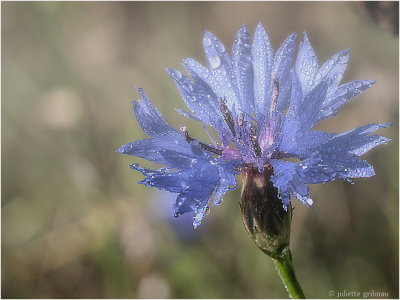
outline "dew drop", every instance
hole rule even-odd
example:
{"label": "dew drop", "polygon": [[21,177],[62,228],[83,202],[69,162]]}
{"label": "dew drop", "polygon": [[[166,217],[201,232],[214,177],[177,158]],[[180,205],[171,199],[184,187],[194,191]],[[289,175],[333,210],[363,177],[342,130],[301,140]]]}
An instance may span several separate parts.
{"label": "dew drop", "polygon": [[208,61],[211,68],[216,69],[221,65],[221,61],[219,57],[220,56],[214,55],[210,55],[212,56],[208,56]]}
{"label": "dew drop", "polygon": [[175,76],[179,79],[183,78],[182,77],[182,73],[179,71],[175,70],[174,73]]}
{"label": "dew drop", "polygon": [[210,208],[208,205],[205,210],[204,215],[208,215],[210,212]]}
{"label": "dew drop", "polygon": [[216,45],[216,49],[219,53],[223,54],[226,50],[223,44],[221,43],[217,43]]}
{"label": "dew drop", "polygon": [[204,37],[203,41],[205,46],[208,47],[212,46],[211,45],[211,39],[207,37]]}

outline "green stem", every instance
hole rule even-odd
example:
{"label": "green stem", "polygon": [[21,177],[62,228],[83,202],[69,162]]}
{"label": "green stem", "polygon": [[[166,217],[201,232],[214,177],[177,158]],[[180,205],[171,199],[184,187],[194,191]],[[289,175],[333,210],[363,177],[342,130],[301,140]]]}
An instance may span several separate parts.
{"label": "green stem", "polygon": [[294,299],[305,299],[305,296],[296,278],[292,265],[291,253],[288,246],[281,251],[279,255],[272,258],[276,268],[281,278],[290,297]]}

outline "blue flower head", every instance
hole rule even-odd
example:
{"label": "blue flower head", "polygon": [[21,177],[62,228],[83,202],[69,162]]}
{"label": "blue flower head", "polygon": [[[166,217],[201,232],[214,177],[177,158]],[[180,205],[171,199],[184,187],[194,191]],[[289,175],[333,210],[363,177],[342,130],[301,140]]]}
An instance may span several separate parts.
{"label": "blue flower head", "polygon": [[374,84],[374,80],[359,80],[339,85],[348,62],[349,50],[344,50],[334,55],[320,67],[315,53],[305,33],[294,61],[296,34],[291,34],[274,54],[268,37],[262,25],[258,24],[252,43],[244,24],[239,30],[234,41],[231,55],[215,36],[206,30],[203,41],[207,67],[190,58],[183,61],[190,78],[173,69],[167,69],[190,112],[177,111],[185,116],[199,121],[207,132],[206,124],[214,128],[220,139],[216,142],[210,137],[211,143],[202,142],[190,136],[184,125],[178,130],[169,126],[148,99],[142,89],[138,89],[142,99],[133,102],[134,111],[139,124],[149,138],[132,142],[121,147],[118,152],[143,158],[167,166],[158,170],[143,168],[136,164],[129,166],[146,176],[140,183],[178,194],[173,209],[174,218],[191,211],[195,213],[193,224],[195,228],[200,225],[204,215],[208,213],[212,196],[214,206],[219,205],[225,192],[236,188],[236,175],[249,168],[255,168],[262,173],[265,167],[273,168],[273,175],[269,178],[278,191],[284,207],[288,206],[291,195],[308,206],[313,205],[307,184],[322,183],[338,179],[352,182],[350,178],[374,176],[374,170],[368,163],[359,157],[376,146],[389,142],[388,138],[370,134],[376,130],[387,127],[391,124],[370,124],[340,134],[311,130],[315,124],[337,113],[344,104]]}

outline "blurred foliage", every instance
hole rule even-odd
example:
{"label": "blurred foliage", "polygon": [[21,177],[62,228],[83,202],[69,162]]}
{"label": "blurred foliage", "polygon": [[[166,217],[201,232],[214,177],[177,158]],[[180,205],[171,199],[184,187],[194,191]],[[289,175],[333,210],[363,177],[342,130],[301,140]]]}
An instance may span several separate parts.
{"label": "blurred foliage", "polygon": [[243,227],[238,204],[240,188],[226,196],[223,205],[212,211],[198,231],[192,229],[190,215],[174,220],[170,217],[173,195],[135,184],[142,177],[129,169],[128,164],[140,160],[114,153],[124,143],[145,137],[134,118],[130,100],[137,97],[135,85],[143,87],[154,104],[175,128],[184,120],[193,136],[207,139],[200,126],[178,115],[173,109],[185,107],[172,81],[164,71],[165,67],[181,68],[182,59],[189,56],[204,61],[200,39],[205,29],[214,33],[228,46],[232,44],[235,33],[244,22],[252,33],[258,21],[263,22],[276,49],[288,34],[307,30],[321,63],[339,50],[351,47],[350,63],[344,81],[366,78],[378,80],[376,85],[344,107],[337,116],[317,126],[331,132],[343,131],[372,122],[394,122],[393,126],[379,133],[393,139],[389,145],[381,146],[364,157],[375,166],[376,177],[357,180],[355,185],[339,182],[310,187],[315,204],[309,209],[295,202],[291,247],[297,275],[307,297],[326,298],[329,291],[387,292],[393,298],[398,298],[398,82],[398,39],[377,26],[370,18],[360,14],[354,3],[344,2],[46,2],[2,2],[2,297],[9,298],[168,298],[279,298],[287,296],[270,260],[262,254],[248,237]]}

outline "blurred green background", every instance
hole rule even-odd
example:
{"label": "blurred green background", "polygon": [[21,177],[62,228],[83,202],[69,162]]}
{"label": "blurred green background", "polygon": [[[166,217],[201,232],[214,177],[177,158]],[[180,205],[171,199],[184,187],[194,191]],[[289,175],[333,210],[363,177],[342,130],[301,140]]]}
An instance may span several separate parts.
{"label": "blurred green background", "polygon": [[382,292],[393,298],[398,298],[398,97],[399,84],[398,38],[380,27],[359,9],[359,3],[337,2],[86,2],[2,2],[2,252],[2,298],[76,298],[279,298],[287,296],[271,260],[263,255],[248,237],[242,224],[239,206],[240,188],[225,197],[223,205],[212,210],[199,229],[193,230],[190,215],[174,220],[169,216],[174,195],[136,184],[142,177],[127,166],[135,161],[150,166],[142,160],[116,153],[116,149],[125,143],[145,137],[133,115],[131,100],[138,97],[135,86],[141,86],[169,123],[177,128],[183,120],[194,137],[207,138],[199,126],[177,114],[173,108],[185,108],[174,84],[163,69],[167,67],[182,69],[180,62],[189,56],[203,62],[202,35],[206,29],[218,36],[229,49],[239,25],[245,23],[252,35],[259,20],[264,24],[275,50],[291,32],[307,32],[321,63],[340,50],[351,47],[350,62],[343,81],[368,78],[377,80],[377,84],[345,106],[338,115],[320,124],[318,128],[332,132],[340,132],[372,122],[393,122],[393,127],[378,132],[394,140],[388,145],[381,146],[364,156],[375,168],[376,177],[355,180],[355,185],[341,182],[312,186],[313,207],[308,209],[295,200],[291,244],[295,270],[307,297],[326,298],[329,291]]}

